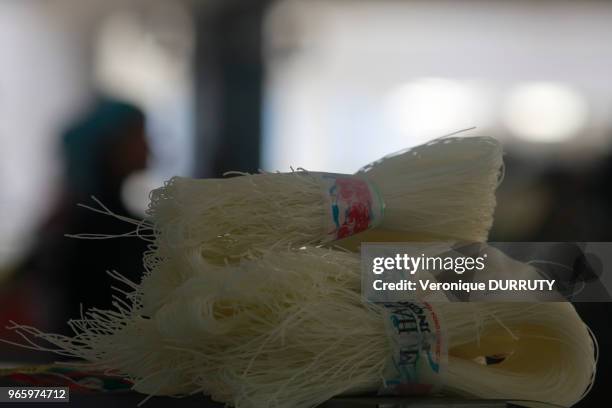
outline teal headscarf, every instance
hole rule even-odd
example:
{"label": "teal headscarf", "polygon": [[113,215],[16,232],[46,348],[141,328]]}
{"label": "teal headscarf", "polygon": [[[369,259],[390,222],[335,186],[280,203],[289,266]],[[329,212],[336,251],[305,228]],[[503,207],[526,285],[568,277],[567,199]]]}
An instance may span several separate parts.
{"label": "teal headscarf", "polygon": [[64,157],[66,165],[66,181],[69,188],[76,192],[91,194],[101,188],[101,160],[108,148],[114,144],[119,138],[124,137],[126,128],[132,124],[144,121],[144,114],[140,109],[128,103],[110,99],[100,99],[90,111],[77,121],[65,132],[62,140]]}

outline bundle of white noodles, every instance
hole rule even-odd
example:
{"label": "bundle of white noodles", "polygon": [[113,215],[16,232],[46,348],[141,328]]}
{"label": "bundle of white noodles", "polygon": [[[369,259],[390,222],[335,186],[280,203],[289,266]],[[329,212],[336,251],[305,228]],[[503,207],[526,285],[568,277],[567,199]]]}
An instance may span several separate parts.
{"label": "bundle of white noodles", "polygon": [[[368,165],[353,176],[306,172],[246,174],[224,179],[196,179],[176,177],[152,192],[148,214],[158,233],[160,246],[198,249],[209,260],[235,260],[249,253],[257,253],[270,249],[283,249],[335,240],[373,227],[410,232],[415,236],[455,238],[470,241],[485,241],[491,224],[495,201],[494,192],[499,182],[502,165],[502,147],[495,139],[488,137],[446,137],[384,158]],[[343,188],[348,179],[356,184]]]}
{"label": "bundle of white noodles", "polygon": [[[169,394],[174,395],[202,392],[236,407],[313,407],[335,396],[379,390],[383,383],[383,372],[391,357],[391,346],[387,337],[382,308],[361,302],[359,260],[358,255],[319,248],[306,248],[299,250],[263,253],[261,257],[222,267],[205,265],[198,254],[184,254],[171,260],[180,273],[172,274],[152,273],[130,294],[131,305],[118,302],[116,311],[91,310],[80,320],[71,322],[76,334],[71,338],[42,333],[30,327],[13,327],[41,350],[43,339],[61,353],[86,359],[92,367],[119,373],[135,381],[135,389],[149,395]],[[588,391],[595,372],[594,344],[588,330],[569,303],[437,303],[432,306],[441,318],[448,346],[448,372],[441,390],[444,394],[491,398],[533,400],[568,406],[576,402]],[[493,366],[483,363],[489,355],[503,361]]]}

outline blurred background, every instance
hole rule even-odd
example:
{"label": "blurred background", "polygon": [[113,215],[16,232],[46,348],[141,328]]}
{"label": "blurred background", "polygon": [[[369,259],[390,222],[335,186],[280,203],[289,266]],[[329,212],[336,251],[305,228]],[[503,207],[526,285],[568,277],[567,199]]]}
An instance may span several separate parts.
{"label": "blurred background", "polygon": [[[79,306],[106,306],[110,294],[101,290],[108,281],[104,271],[111,268],[136,279],[141,271],[140,257],[145,245],[136,239],[80,241],[63,237],[75,233],[122,234],[132,226],[76,207],[96,196],[112,211],[138,219],[143,216],[149,190],[173,175],[220,176],[224,171],[288,170],[290,166],[335,172],[352,172],[383,155],[473,125],[478,129],[465,133],[493,135],[505,143],[507,167],[491,241],[612,241],[612,97],[612,2],[603,1],[489,1],[287,0],[273,1],[189,0],[0,0],[0,313],[1,325],[11,319],[62,332],[66,318],[78,316]],[[612,343],[610,304],[582,304],[576,306],[604,345]],[[598,385],[583,405],[587,406],[602,394],[601,378],[610,378],[610,356],[603,350]],[[37,358],[8,347],[0,349],[0,359],[22,361]]]}

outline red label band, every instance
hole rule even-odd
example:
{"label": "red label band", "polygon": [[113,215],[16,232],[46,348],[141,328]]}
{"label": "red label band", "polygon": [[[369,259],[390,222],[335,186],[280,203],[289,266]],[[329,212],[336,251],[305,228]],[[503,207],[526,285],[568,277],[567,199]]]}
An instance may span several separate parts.
{"label": "red label band", "polygon": [[321,177],[325,180],[326,195],[330,211],[328,221],[326,241],[338,240],[361,232],[381,224],[384,213],[384,202],[373,184],[364,179],[356,177],[325,174]]}

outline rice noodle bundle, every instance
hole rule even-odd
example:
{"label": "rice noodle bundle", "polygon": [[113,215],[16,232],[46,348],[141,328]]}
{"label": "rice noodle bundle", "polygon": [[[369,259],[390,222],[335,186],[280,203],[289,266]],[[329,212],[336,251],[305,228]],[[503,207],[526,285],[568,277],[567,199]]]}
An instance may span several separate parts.
{"label": "rice noodle bundle", "polygon": [[498,141],[489,137],[447,137],[391,155],[366,166],[353,176],[306,172],[246,174],[224,179],[197,179],[174,177],[162,187],[152,191],[148,214],[159,234],[161,246],[197,249],[210,261],[236,260],[247,254],[336,240],[372,228],[407,231],[417,236],[452,238],[483,242],[491,225],[495,201],[494,193],[499,181],[502,163],[502,148]]}
{"label": "rice noodle bundle", "polygon": [[[390,359],[390,343],[385,332],[384,311],[380,306],[363,303],[360,294],[359,259],[356,255],[319,248],[305,248],[300,250],[264,252],[261,257],[222,267],[205,264],[195,255],[172,260],[184,268],[170,280],[166,274],[150,273],[140,285],[131,284],[130,304],[117,301],[117,311],[91,310],[80,320],[71,323],[77,334],[72,338],[42,333],[33,328],[17,325],[13,328],[37,345],[44,339],[61,353],[86,359],[92,367],[120,373],[134,380],[136,390],[151,395],[178,395],[200,392],[237,407],[313,407],[337,395],[377,391],[383,383],[383,372]],[[492,398],[534,400],[568,406],[579,400],[590,387],[595,371],[594,344],[587,328],[570,303],[437,303],[432,306],[441,317],[449,349],[448,372],[441,390],[445,394]],[[503,357],[500,364],[488,365],[481,363],[486,356]],[[149,297],[149,292],[160,285],[155,296]]]}

